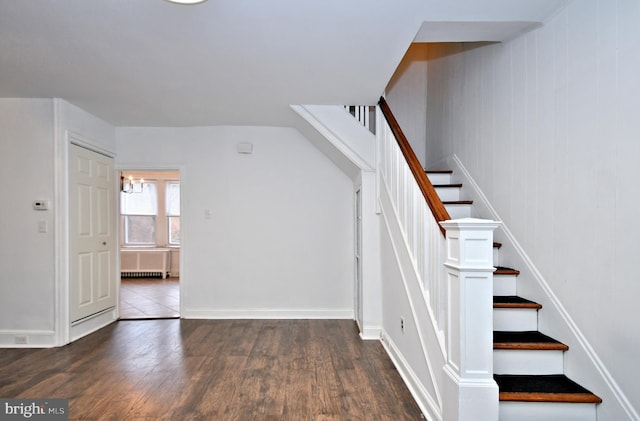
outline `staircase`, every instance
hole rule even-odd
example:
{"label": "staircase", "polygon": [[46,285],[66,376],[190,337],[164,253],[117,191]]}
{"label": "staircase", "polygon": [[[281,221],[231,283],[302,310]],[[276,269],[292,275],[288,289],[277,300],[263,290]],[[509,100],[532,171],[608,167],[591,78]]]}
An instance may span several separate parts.
{"label": "staircase", "polygon": [[[517,295],[517,279],[520,271],[500,265],[500,243],[494,243],[494,302],[493,306],[494,322],[494,378],[499,388],[500,410],[500,420],[509,421],[559,420],[566,421],[597,421],[596,406],[602,400],[564,375],[564,352],[568,351],[568,346],[538,331],[538,312],[542,309],[541,305]],[[472,201],[460,200],[461,184],[451,182],[452,171],[427,171],[427,175],[452,219],[483,216],[473,215]]]}

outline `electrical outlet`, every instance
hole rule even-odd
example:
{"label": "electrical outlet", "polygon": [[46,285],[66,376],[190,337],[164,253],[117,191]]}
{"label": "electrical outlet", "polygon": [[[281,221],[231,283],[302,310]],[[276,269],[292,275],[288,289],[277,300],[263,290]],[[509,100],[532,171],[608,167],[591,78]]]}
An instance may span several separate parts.
{"label": "electrical outlet", "polygon": [[405,331],[405,321],[403,317],[401,317],[400,320],[400,327],[403,334]]}
{"label": "electrical outlet", "polygon": [[27,338],[27,336],[15,336],[15,344],[26,344],[28,343]]}

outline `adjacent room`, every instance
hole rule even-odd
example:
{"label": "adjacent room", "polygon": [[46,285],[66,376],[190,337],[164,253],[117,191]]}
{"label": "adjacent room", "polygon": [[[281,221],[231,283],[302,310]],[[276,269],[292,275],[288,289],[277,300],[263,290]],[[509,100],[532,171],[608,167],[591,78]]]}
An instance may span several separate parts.
{"label": "adjacent room", "polygon": [[179,306],[180,246],[180,180],[178,171],[144,171],[122,170],[121,174],[120,213],[120,271],[121,275],[120,292],[120,320],[127,320],[169,318],[178,318],[180,314]]}

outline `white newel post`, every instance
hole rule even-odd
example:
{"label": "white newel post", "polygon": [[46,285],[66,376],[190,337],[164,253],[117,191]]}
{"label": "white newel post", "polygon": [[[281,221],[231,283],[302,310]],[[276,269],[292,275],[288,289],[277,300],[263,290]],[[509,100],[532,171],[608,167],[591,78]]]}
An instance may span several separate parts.
{"label": "white newel post", "polygon": [[446,323],[447,361],[444,368],[443,419],[450,421],[498,421],[498,388],[493,378],[493,320],[492,313],[493,299],[493,231],[501,222],[469,218],[456,220],[445,221],[440,224],[446,229],[446,256],[445,267],[446,275],[447,319]]}

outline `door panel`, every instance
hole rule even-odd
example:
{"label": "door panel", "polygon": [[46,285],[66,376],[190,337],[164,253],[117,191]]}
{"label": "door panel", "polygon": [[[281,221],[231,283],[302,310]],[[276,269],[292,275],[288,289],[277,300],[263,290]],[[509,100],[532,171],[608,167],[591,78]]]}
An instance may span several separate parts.
{"label": "door panel", "polygon": [[114,275],[116,241],[114,228],[115,214],[115,189],[113,159],[81,147],[71,144],[69,164],[69,184],[70,268],[70,313],[72,322],[113,307],[116,303],[115,293],[117,280]]}

